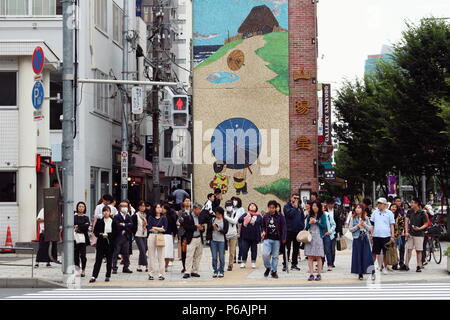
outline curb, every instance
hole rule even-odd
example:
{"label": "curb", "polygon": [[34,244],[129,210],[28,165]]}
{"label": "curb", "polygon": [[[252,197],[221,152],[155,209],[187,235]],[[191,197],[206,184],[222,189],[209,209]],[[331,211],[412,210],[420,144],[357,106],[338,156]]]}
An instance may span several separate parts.
{"label": "curb", "polygon": [[54,282],[46,280],[35,278],[0,278],[0,288],[67,288],[61,284]]}

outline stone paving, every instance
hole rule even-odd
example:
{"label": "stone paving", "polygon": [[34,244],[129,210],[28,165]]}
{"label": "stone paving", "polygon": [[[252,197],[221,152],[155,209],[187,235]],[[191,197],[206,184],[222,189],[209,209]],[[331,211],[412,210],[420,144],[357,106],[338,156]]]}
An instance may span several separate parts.
{"label": "stone paving", "polygon": [[[132,274],[123,274],[120,266],[117,275],[112,275],[111,282],[104,283],[105,265],[103,265],[96,283],[88,284],[95,258],[95,254],[89,252],[85,278],[80,278],[82,286],[122,286],[126,287],[159,286],[186,286],[199,285],[211,286],[236,285],[293,284],[307,285],[358,283],[357,276],[350,273],[351,263],[351,250],[336,251],[336,267],[330,272],[323,272],[321,283],[315,282],[311,283],[307,281],[308,274],[308,265],[301,251],[302,258],[299,263],[300,271],[289,271],[289,273],[282,271],[282,258],[280,254],[278,274],[280,279],[266,278],[263,275],[265,269],[262,262],[260,244],[258,251],[257,269],[253,269],[248,261],[246,269],[241,269],[238,264],[234,264],[234,269],[230,272],[225,272],[225,277],[221,279],[212,279],[211,255],[209,247],[204,248],[199,274],[201,278],[182,279],[182,264],[177,258],[169,268],[164,281],[157,280],[149,281],[146,272],[136,272],[138,253],[137,249],[133,250],[134,254],[131,257],[131,266]],[[443,256],[442,261],[438,266],[433,260],[425,267],[422,273],[415,273],[416,259],[414,252],[410,266],[412,271],[395,271],[385,275],[377,273],[377,280],[384,283],[393,282],[407,283],[412,282],[450,282],[450,276],[447,271],[447,257]],[[63,282],[63,278],[60,265],[53,264],[47,268],[43,262],[39,268],[34,268],[34,277],[57,282]],[[5,266],[0,264],[0,278],[31,277],[31,267]],[[17,254],[1,254],[0,263],[31,264],[31,260],[29,256]],[[442,246],[444,251],[450,243],[444,242]],[[226,251],[226,268],[228,260]]]}

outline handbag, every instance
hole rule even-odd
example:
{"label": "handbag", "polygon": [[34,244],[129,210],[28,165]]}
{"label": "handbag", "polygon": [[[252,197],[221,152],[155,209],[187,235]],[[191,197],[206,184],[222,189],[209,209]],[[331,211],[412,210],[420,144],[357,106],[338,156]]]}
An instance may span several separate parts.
{"label": "handbag", "polygon": [[74,232],[74,239],[77,245],[78,244],[85,243],[86,241],[85,242],[85,237],[84,233],[80,233]]}
{"label": "handbag", "polygon": [[393,265],[398,264],[399,260],[398,256],[397,247],[395,242],[388,242],[385,246],[386,249],[387,247],[386,255],[385,260],[386,258],[386,264],[389,265]]}
{"label": "handbag", "polygon": [[164,234],[156,234],[156,247],[165,247],[165,238]]}
{"label": "handbag", "polygon": [[296,238],[298,242],[305,243],[310,243],[312,240],[312,236],[311,232],[306,230],[303,230],[298,233]]}
{"label": "handbag", "polygon": [[350,241],[353,241],[353,236],[352,231],[351,233],[348,229],[347,231],[344,235],[344,239],[345,238]]}
{"label": "handbag", "polygon": [[336,244],[337,248],[335,248],[339,251],[342,251],[347,249],[347,244],[345,238],[341,238],[341,237],[337,239],[337,243]]}

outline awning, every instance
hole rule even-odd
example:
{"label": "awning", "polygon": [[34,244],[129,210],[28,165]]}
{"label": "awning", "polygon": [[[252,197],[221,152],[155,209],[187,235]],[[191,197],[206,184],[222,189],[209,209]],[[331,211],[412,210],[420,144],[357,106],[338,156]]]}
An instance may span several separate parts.
{"label": "awning", "polygon": [[153,172],[153,168],[152,163],[148,161],[144,158],[142,156],[135,154],[133,154],[132,157],[132,162],[134,167],[138,169],[139,169],[139,171],[143,173],[150,174],[150,176]]}
{"label": "awning", "polygon": [[346,180],[342,178],[336,177],[336,180],[332,182],[328,181],[327,183],[328,185],[341,187],[343,189],[347,188],[346,187]]}

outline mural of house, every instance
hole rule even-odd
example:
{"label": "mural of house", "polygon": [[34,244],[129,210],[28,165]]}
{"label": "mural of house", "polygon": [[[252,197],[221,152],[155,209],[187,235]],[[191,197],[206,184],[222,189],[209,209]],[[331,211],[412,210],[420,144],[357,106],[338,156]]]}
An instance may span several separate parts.
{"label": "mural of house", "polygon": [[[271,0],[241,0],[237,1],[215,0],[208,2],[208,6],[201,5],[205,0],[197,0],[194,4],[194,15],[199,22],[194,23],[194,31],[205,39],[194,41],[194,50],[199,47],[196,52],[216,50],[194,68],[194,141],[204,140],[201,147],[204,152],[194,152],[194,194],[197,201],[203,201],[207,194],[217,188],[222,190],[224,200],[235,196],[241,197],[245,207],[251,201],[264,208],[269,200],[275,199],[281,202],[286,201],[290,196],[289,173],[289,73],[287,18],[287,2],[280,8],[283,14],[275,17],[273,10],[277,4]],[[217,10],[218,17],[210,16],[216,12],[211,6],[220,6],[226,10]],[[196,133],[200,124],[203,129],[203,133]],[[211,19],[211,23],[202,23],[202,19]],[[205,153],[209,159],[200,159]],[[211,34],[223,36],[212,38]],[[235,36],[229,37],[227,31]],[[218,22],[223,22],[222,26],[218,26]]]}

